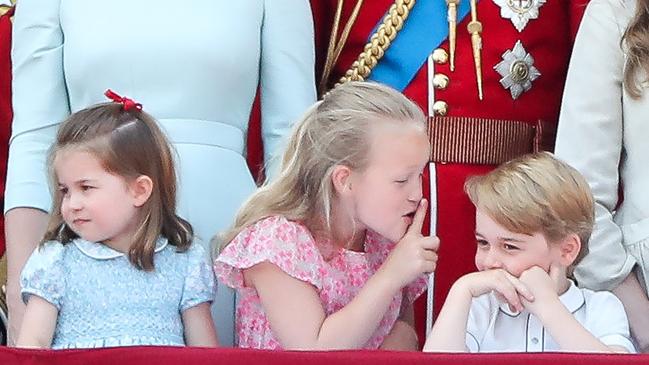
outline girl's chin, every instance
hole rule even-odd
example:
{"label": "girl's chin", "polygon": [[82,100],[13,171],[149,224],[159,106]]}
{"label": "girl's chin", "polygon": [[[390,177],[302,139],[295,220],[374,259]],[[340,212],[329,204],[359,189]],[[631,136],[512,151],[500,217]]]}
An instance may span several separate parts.
{"label": "girl's chin", "polygon": [[399,230],[399,231],[389,236],[386,236],[387,239],[393,242],[398,242],[402,239],[405,234],[406,230],[404,228],[403,230]]}

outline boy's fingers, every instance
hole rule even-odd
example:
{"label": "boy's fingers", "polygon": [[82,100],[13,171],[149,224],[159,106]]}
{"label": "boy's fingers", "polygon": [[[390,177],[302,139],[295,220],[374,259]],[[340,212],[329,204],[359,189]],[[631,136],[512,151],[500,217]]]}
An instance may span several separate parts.
{"label": "boy's fingers", "polygon": [[504,298],[506,303],[509,303],[510,309],[514,309],[518,311],[522,310],[522,304],[520,299],[514,287],[511,283],[506,283],[508,284],[501,285],[498,290]]}
{"label": "boy's fingers", "polygon": [[505,273],[507,278],[515,289],[517,293],[525,299],[530,302],[534,301],[534,296],[527,286],[520,280],[512,275],[508,273]]}

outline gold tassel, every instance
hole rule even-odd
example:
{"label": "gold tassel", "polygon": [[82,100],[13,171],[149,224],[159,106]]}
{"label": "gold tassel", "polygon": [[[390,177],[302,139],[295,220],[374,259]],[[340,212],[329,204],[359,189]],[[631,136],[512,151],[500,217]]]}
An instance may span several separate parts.
{"label": "gold tassel", "polygon": [[448,9],[449,38],[450,67],[450,71],[454,71],[455,67],[455,61],[456,39],[457,17],[457,7],[459,3],[459,0],[446,0]]}

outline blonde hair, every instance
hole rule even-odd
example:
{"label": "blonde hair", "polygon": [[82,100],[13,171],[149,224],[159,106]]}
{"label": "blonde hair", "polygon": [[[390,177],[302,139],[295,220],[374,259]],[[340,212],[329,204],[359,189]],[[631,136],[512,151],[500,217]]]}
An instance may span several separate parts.
{"label": "blonde hair", "polygon": [[367,165],[371,142],[372,126],[382,122],[414,125],[421,128],[422,133],[426,133],[426,118],[419,107],[396,90],[376,83],[366,82],[350,82],[335,88],[309,109],[300,121],[296,124],[283,157],[281,169],[278,177],[262,186],[244,203],[237,215],[233,227],[215,240],[221,241],[223,248],[245,228],[266,217],[280,215],[290,220],[304,223],[310,230],[322,230],[327,237],[332,237],[332,202],[335,192],[331,179],[335,166],[343,165],[361,172]]}
{"label": "blonde hair", "polygon": [[61,211],[63,195],[58,187],[58,180],[52,164],[61,151],[79,150],[90,153],[100,161],[104,169],[110,173],[121,176],[128,181],[143,175],[149,176],[153,183],[152,195],[141,208],[141,220],[138,224],[128,255],[130,262],[139,269],[150,271],[154,269],[153,255],[158,238],[162,235],[181,252],[187,250],[193,240],[193,229],[188,222],[176,215],[176,177],[171,149],[164,134],[150,115],[136,109],[125,111],[121,103],[103,103],[74,113],[60,126],[55,142],[49,152],[48,161],[53,204],[47,230],[41,243],[52,240],[57,240],[65,244],[79,236],[65,224]]}
{"label": "blonde hair", "polygon": [[[643,91],[642,82],[646,81],[646,76],[649,75],[649,0],[636,0],[636,8],[634,16],[625,31],[622,38],[620,46],[626,45],[627,53],[627,63],[624,72],[624,86],[626,90],[632,97],[636,99],[640,97]],[[637,76],[642,70],[645,80],[640,80]]]}
{"label": "blonde hair", "polygon": [[581,174],[575,169],[556,158],[548,151],[523,156],[506,163],[485,175],[471,177],[465,184],[465,190],[474,205],[506,229],[516,233],[531,234],[539,232],[551,243],[555,243],[575,233],[581,241],[581,249],[572,266],[573,268],[588,252],[587,244],[593,228],[594,220],[594,200],[588,184]]}

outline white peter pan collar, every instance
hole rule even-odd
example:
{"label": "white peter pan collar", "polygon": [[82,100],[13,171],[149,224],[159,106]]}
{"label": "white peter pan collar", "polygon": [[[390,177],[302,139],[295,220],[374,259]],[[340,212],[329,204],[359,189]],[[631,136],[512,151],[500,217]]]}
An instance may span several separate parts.
{"label": "white peter pan collar", "polygon": [[[578,310],[584,305],[585,301],[583,293],[575,284],[572,280],[568,280],[570,285],[567,291],[563,294],[559,296],[559,298],[563,305],[572,313],[574,313]],[[508,304],[500,302],[499,305],[500,310],[506,314],[513,317],[517,316],[522,313],[522,312],[511,311]]]}
{"label": "white peter pan collar", "polygon": [[[126,254],[113,249],[106,245],[99,243],[89,241],[80,238],[74,239],[73,244],[84,254],[94,259],[105,260],[112,259],[124,256]],[[168,244],[168,240],[165,238],[159,238],[156,243],[156,246],[153,252],[157,253],[164,249]]]}

